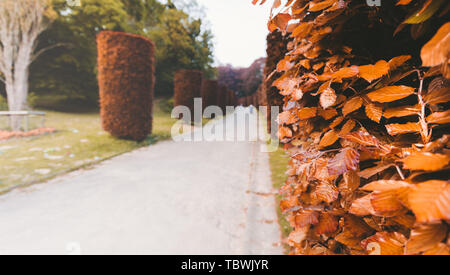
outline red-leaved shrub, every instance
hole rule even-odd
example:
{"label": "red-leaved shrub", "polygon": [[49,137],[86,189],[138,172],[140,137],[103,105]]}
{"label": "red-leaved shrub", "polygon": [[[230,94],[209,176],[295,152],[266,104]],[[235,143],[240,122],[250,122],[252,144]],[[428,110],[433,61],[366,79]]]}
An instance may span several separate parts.
{"label": "red-leaved shrub", "polygon": [[152,132],[152,110],[154,87],[154,65],[155,61],[154,56],[155,48],[153,42],[141,36],[118,32],[108,31],[103,31],[97,36],[98,58],[98,76],[102,125],[105,130],[115,137],[140,141],[145,139]]}

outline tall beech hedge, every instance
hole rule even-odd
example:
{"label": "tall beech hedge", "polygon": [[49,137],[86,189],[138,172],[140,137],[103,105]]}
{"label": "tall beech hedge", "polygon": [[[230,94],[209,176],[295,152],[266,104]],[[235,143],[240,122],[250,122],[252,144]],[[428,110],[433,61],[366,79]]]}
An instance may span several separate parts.
{"label": "tall beech hedge", "polygon": [[235,104],[235,92],[233,90],[229,89],[228,88],[227,97],[227,105],[229,106],[233,106],[234,108]]}
{"label": "tall beech hedge", "polygon": [[225,114],[227,102],[227,97],[228,89],[227,87],[223,85],[219,85],[219,88],[217,98],[217,106],[221,108],[224,113]]}
{"label": "tall beech hedge", "polygon": [[189,70],[183,69],[176,72],[174,76],[174,106],[185,106],[189,108],[191,112],[191,119],[194,120],[194,98],[201,98],[202,80],[203,75],[201,71],[197,70]]}
{"label": "tall beech hedge", "polygon": [[270,33],[267,37],[267,57],[265,66],[264,71],[264,84],[263,90],[266,93],[265,98],[267,102],[269,109],[267,117],[268,121],[267,128],[270,134],[272,125],[271,121],[272,119],[270,110],[270,106],[279,106],[281,111],[283,103],[283,97],[280,93],[280,90],[275,86],[273,86],[273,82],[281,75],[278,71],[276,73],[277,65],[284,57],[288,50],[287,46],[289,41],[292,40],[288,37],[283,35],[281,31],[276,30]]}
{"label": "tall beech hedge", "polygon": [[[274,83],[283,97],[283,111],[278,117],[280,125],[278,134],[290,156],[287,182],[281,189],[283,196],[281,208],[294,230],[287,239],[292,254],[328,255],[333,254],[375,254],[390,255],[407,254],[430,255],[450,255],[450,109],[450,43],[449,0],[412,0],[381,1],[381,6],[368,6],[367,1],[355,0],[308,1],[295,0],[286,2],[275,1],[273,6],[282,12],[274,12],[269,24],[271,31],[278,29],[293,40],[289,51],[275,67],[279,74]],[[266,0],[253,0],[255,4]]]}
{"label": "tall beech hedge", "polygon": [[203,103],[203,109],[207,108],[207,107],[216,105],[219,86],[218,81],[216,80],[210,80],[204,79],[202,82],[201,94]]}
{"label": "tall beech hedge", "polygon": [[155,48],[153,42],[141,36],[119,32],[107,31],[103,31],[97,35],[98,59],[98,77],[100,98],[101,118],[103,128],[115,137],[140,141],[145,139],[152,131],[152,122],[153,100],[155,77],[154,78],[155,68]]}

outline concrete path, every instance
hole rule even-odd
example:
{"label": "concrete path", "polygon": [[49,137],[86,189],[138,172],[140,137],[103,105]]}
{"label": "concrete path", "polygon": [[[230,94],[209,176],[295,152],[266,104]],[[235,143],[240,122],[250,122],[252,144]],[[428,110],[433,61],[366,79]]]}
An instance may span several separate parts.
{"label": "concrete path", "polygon": [[[229,254],[281,254],[280,233],[275,210],[275,201],[271,184],[267,153],[261,153],[259,142],[181,142],[167,141],[114,158],[99,165],[93,169],[75,172],[47,183],[15,191],[0,197],[0,254]],[[223,120],[206,126],[222,131]],[[248,109],[241,109],[237,113],[248,113]],[[230,121],[234,116],[228,116],[226,122]]]}

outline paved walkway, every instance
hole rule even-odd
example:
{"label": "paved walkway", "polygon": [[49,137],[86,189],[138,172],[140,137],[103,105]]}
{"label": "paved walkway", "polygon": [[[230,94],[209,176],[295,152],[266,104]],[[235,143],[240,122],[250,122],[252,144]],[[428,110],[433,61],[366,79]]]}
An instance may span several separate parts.
{"label": "paved walkway", "polygon": [[[117,157],[88,170],[78,171],[46,183],[15,191],[0,197],[0,254],[221,254],[281,254],[280,232],[275,211],[275,201],[270,181],[270,173],[267,154],[260,151],[260,144],[255,142],[182,142],[167,141]],[[206,127],[214,127],[221,132],[222,120]],[[238,113],[249,111],[241,109]]]}

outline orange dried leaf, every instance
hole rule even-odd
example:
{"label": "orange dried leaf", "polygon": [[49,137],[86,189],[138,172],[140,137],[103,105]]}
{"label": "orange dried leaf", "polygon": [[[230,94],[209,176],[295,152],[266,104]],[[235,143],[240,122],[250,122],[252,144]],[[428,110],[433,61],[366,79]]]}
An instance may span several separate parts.
{"label": "orange dried leaf", "polygon": [[302,241],[306,239],[308,230],[309,230],[309,227],[306,227],[302,228],[297,228],[293,231],[290,234],[288,238],[288,244],[292,246],[299,245],[303,242]]}
{"label": "orange dried leaf", "polygon": [[404,255],[404,247],[407,240],[404,236],[396,232],[379,232],[374,235],[362,241],[362,245],[370,254],[387,255]]}
{"label": "orange dried leaf", "polygon": [[339,80],[347,78],[351,78],[358,75],[359,71],[359,70],[358,66],[352,66],[350,67],[345,67],[334,73],[333,73],[331,77],[335,79]]}
{"label": "orange dried leaf", "polygon": [[450,155],[426,153],[428,152],[421,153],[417,152],[410,155],[403,160],[404,165],[404,169],[415,170],[436,171],[446,167],[450,160]]}
{"label": "orange dried leaf", "polygon": [[344,172],[342,184],[339,185],[339,189],[341,193],[349,193],[354,191],[359,188],[360,184],[360,178],[356,172],[352,170],[349,171],[345,173]]}
{"label": "orange dried leaf", "polygon": [[413,115],[417,115],[420,113],[421,109],[420,105],[416,105],[414,106],[405,106],[388,109],[384,112],[383,116],[387,118],[400,117],[408,116]]}
{"label": "orange dried leaf", "polygon": [[[310,22],[302,22],[304,23],[300,23],[293,31],[291,36],[296,37],[300,37],[298,36],[304,37],[308,35],[312,29],[313,28],[313,24]],[[308,65],[309,67],[309,63],[308,61]]]}
{"label": "orange dried leaf", "polygon": [[334,130],[331,130],[325,134],[321,140],[319,144],[319,148],[324,148],[333,145],[337,140],[338,142],[339,136]]}
{"label": "orange dried leaf", "polygon": [[346,246],[356,249],[361,249],[361,242],[363,239],[364,238],[353,236],[355,235],[348,231],[344,231],[335,237],[335,240],[340,243]]}
{"label": "orange dried leaf", "polygon": [[390,218],[390,221],[392,221],[407,228],[412,228],[414,225],[416,221],[415,217],[413,215],[405,214],[406,215],[402,215]]}
{"label": "orange dried leaf", "polygon": [[334,110],[332,107],[332,109],[328,109],[326,110],[320,109],[319,111],[319,115],[325,119],[326,120],[328,120],[337,116],[338,114],[338,113],[335,108]]}
{"label": "orange dried leaf", "polygon": [[434,247],[427,250],[422,254],[425,255],[439,255],[444,256],[442,255],[450,256],[450,247],[447,245],[443,243],[439,243]]}
{"label": "orange dried leaf", "polygon": [[298,121],[298,118],[289,111],[285,111],[285,112],[280,113],[278,117],[278,123],[281,124],[292,124]]}
{"label": "orange dried leaf", "polygon": [[302,108],[298,111],[297,115],[299,119],[303,120],[315,117],[317,114],[317,108],[315,107],[306,107]]}
{"label": "orange dried leaf", "polygon": [[319,222],[315,228],[316,233],[320,235],[325,234],[331,234],[335,232],[338,228],[339,223],[337,217],[328,213],[322,213],[319,218]]}
{"label": "orange dried leaf", "polygon": [[415,188],[413,188],[409,195],[409,206],[416,216],[418,222],[425,223],[430,223],[442,220],[450,220],[450,184],[445,181],[432,180],[418,184]]}
{"label": "orange dried leaf", "polygon": [[362,219],[356,216],[352,215],[345,215],[343,221],[344,219],[344,231],[348,231],[352,233],[353,235],[357,237],[361,237],[370,235],[373,231],[371,227]]}
{"label": "orange dried leaf", "polygon": [[404,181],[388,180],[382,180],[378,181],[372,182],[368,184],[361,188],[361,190],[368,191],[386,191],[398,189],[401,188],[409,187],[413,186]]}
{"label": "orange dried leaf", "polygon": [[294,63],[292,63],[288,60],[284,59],[280,61],[277,66],[277,72],[281,72],[290,70],[294,65]]}
{"label": "orange dried leaf", "polygon": [[363,99],[360,97],[354,97],[345,103],[343,108],[342,111],[344,116],[345,116],[361,108],[363,103]]}
{"label": "orange dried leaf", "polygon": [[399,196],[401,192],[408,192],[409,188],[403,188],[371,193],[371,204],[377,215],[377,216],[390,217],[398,215],[400,211],[405,209],[403,205],[400,200],[400,196]]}
{"label": "orange dried leaf", "polygon": [[360,66],[359,69],[359,75],[363,78],[370,82],[383,76],[388,74],[390,69],[389,63],[383,60],[379,60],[375,65],[370,65]]}
{"label": "orange dried leaf", "polygon": [[351,132],[354,128],[356,126],[356,122],[353,120],[348,120],[341,129],[339,136],[344,136]]}
{"label": "orange dried leaf", "polygon": [[338,117],[328,126],[332,129],[333,129],[343,122],[344,118],[342,117]]}
{"label": "orange dried leaf", "polygon": [[337,188],[334,184],[333,184],[327,181],[322,181],[316,188],[314,192],[315,197],[319,200],[327,203],[331,203],[338,199],[339,192]]}
{"label": "orange dried leaf", "polygon": [[335,91],[331,88],[329,87],[324,89],[320,96],[320,103],[323,109],[326,109],[334,105],[336,102],[337,97]]}
{"label": "orange dried leaf", "polygon": [[291,15],[286,13],[279,13],[271,20],[269,28],[270,31],[274,31],[274,30],[275,25],[277,27],[281,30],[284,31],[286,28],[288,24],[291,19]]}
{"label": "orange dried leaf", "polygon": [[359,132],[354,132],[343,136],[344,139],[357,143],[361,145],[371,147],[371,146],[378,147],[379,143],[378,139],[374,136],[365,131],[357,131]]}
{"label": "orange dried leaf", "polygon": [[310,225],[314,225],[318,223],[319,221],[319,213],[315,211],[305,211],[302,213],[300,213],[295,216],[295,223],[296,227],[304,227]]}
{"label": "orange dried leaf", "polygon": [[404,134],[409,133],[417,133],[421,131],[421,127],[419,123],[408,123],[404,124],[390,124],[385,126],[389,134],[393,136],[396,135]]}
{"label": "orange dried leaf", "polygon": [[371,203],[371,195],[367,195],[354,201],[353,202],[350,208],[349,213],[353,214],[357,216],[363,216],[374,215],[375,213]]}
{"label": "orange dried leaf", "polygon": [[341,175],[349,171],[355,171],[358,169],[359,161],[360,156],[358,151],[352,148],[345,148],[338,154],[332,159],[327,163],[328,172],[330,176],[337,175]]}
{"label": "orange dried leaf", "polygon": [[292,132],[290,128],[286,127],[281,127],[279,128],[278,137],[281,139],[287,138],[291,138],[292,136]]}
{"label": "orange dried leaf", "polygon": [[326,1],[318,2],[319,3],[313,2],[309,2],[309,11],[320,11],[329,7],[333,5],[337,0],[324,0]]}
{"label": "orange dried leaf", "polygon": [[404,63],[410,59],[411,59],[411,56],[407,55],[405,55],[401,56],[395,57],[389,61],[390,70],[392,71],[403,65]]}
{"label": "orange dried leaf", "polygon": [[374,167],[366,169],[358,173],[358,175],[366,179],[368,179],[375,175],[384,171],[394,166],[396,166],[395,165],[391,163],[387,164],[384,163],[380,163]]}
{"label": "orange dried leaf", "polygon": [[446,237],[447,233],[447,226],[443,224],[436,224],[432,225],[420,225],[419,227],[415,228],[411,231],[411,235],[406,245],[406,254],[417,254],[428,250],[433,248],[440,243]]}
{"label": "orange dried leaf", "polygon": [[396,5],[409,5],[407,4],[411,3],[412,0],[399,0]]}
{"label": "orange dried leaf", "polygon": [[445,124],[450,123],[450,110],[448,110],[444,112],[435,112],[428,116],[426,119],[428,123]]}
{"label": "orange dried leaf", "polygon": [[291,95],[292,99],[292,100],[297,101],[301,100],[303,98],[303,94],[304,95],[302,90],[300,89],[295,89],[292,93]]}
{"label": "orange dried leaf", "polygon": [[394,101],[402,99],[407,97],[413,94],[415,90],[414,88],[406,86],[388,86],[386,87],[385,87],[369,93],[367,95],[372,101],[376,101],[381,103],[385,103]]}
{"label": "orange dried leaf", "polygon": [[365,110],[367,117],[376,122],[379,123],[383,115],[382,107],[374,104],[368,104],[365,109]]}
{"label": "orange dried leaf", "polygon": [[298,206],[299,201],[297,196],[290,196],[283,199],[280,204],[280,209],[283,211],[281,212],[286,212]]}
{"label": "orange dried leaf", "polygon": [[431,67],[440,65],[449,62],[450,42],[450,22],[443,25],[438,31],[432,39],[423,47],[421,51],[421,55],[423,66]]}
{"label": "orange dried leaf", "polygon": [[450,89],[446,87],[444,87],[437,89],[433,90],[424,96],[424,99],[427,104],[432,105],[433,105],[441,103],[445,103],[450,101]]}

